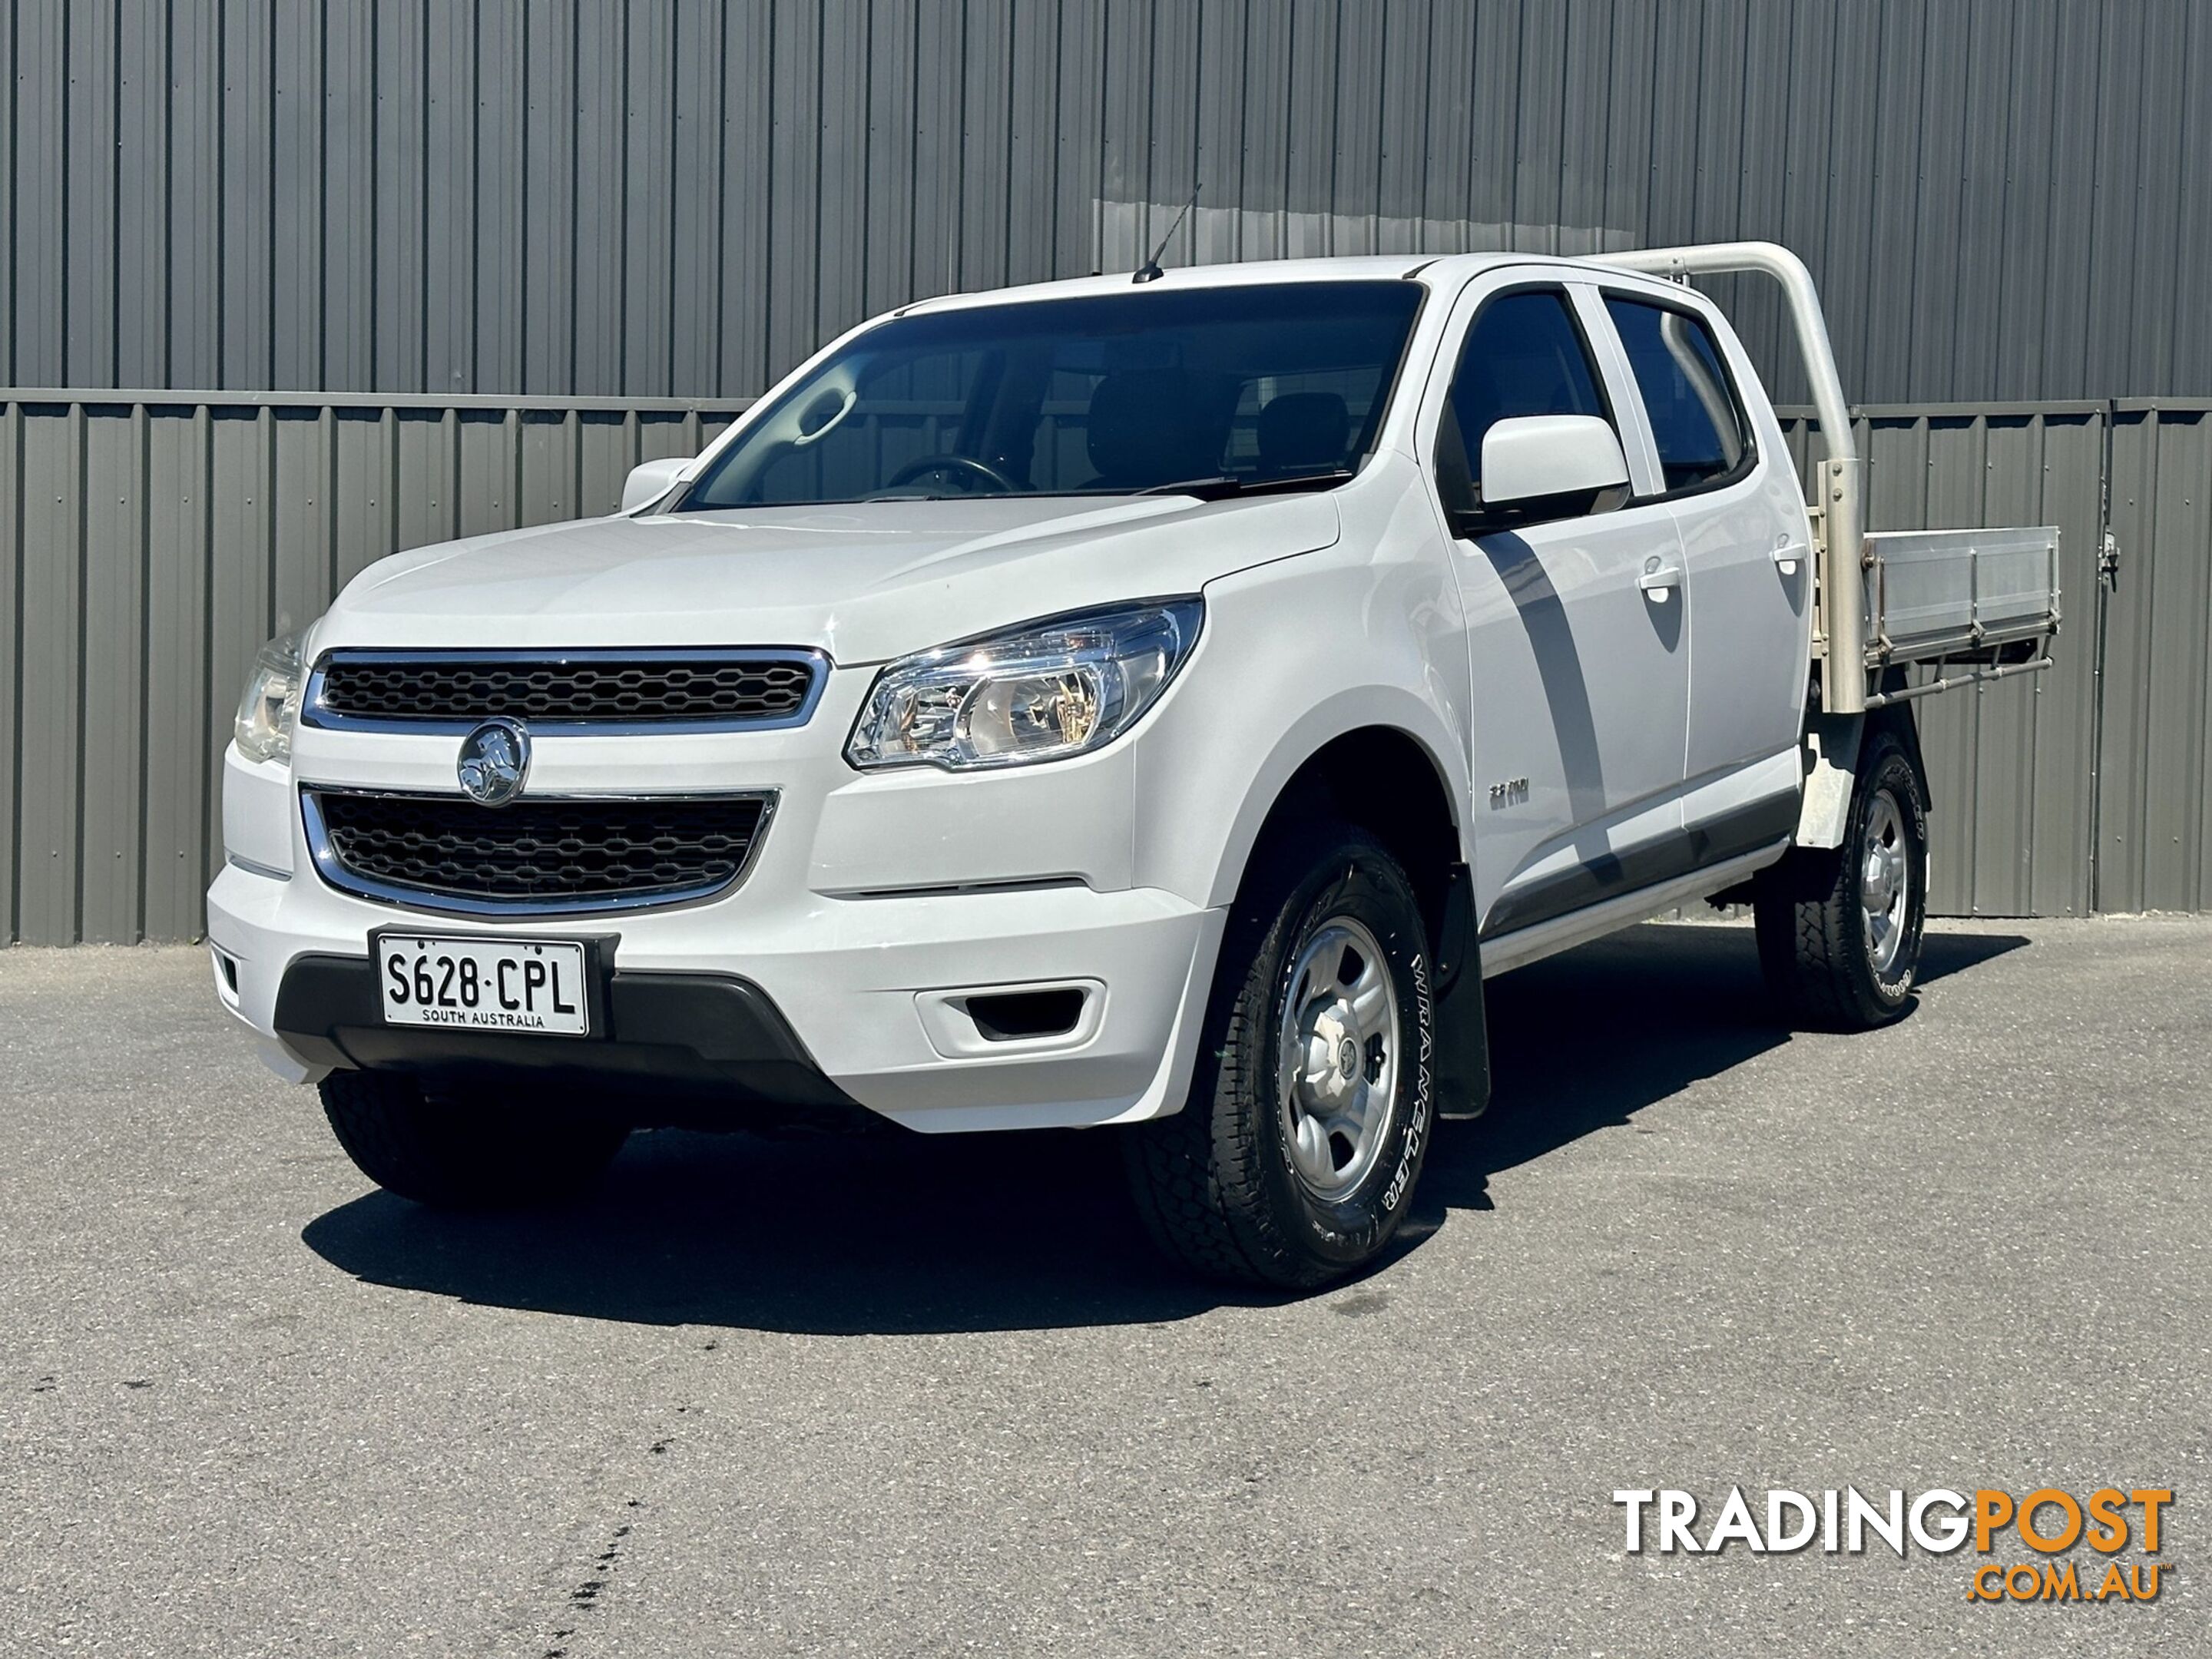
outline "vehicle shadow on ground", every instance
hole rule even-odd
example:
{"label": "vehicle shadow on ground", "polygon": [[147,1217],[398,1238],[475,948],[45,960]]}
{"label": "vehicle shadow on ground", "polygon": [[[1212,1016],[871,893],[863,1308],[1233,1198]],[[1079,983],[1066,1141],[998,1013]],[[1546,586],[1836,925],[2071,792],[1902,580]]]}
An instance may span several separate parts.
{"label": "vehicle shadow on ground", "polygon": [[[1501,976],[1487,987],[1493,1073],[1492,1105],[1473,1124],[1447,1125],[1434,1146],[1418,1191],[1408,1243],[1416,1244],[1453,1209],[1492,1209],[1487,1179],[1601,1129],[1631,1126],[1634,1113],[1790,1041],[1765,999],[1750,928],[1667,923],[1635,929]],[[1944,933],[1924,939],[1921,974],[1923,987],[2029,944],[2021,934]]]}
{"label": "vehicle shadow on ground", "polygon": [[[1194,1282],[1155,1258],[1128,1205],[1113,1136],[1075,1133],[788,1140],[659,1132],[636,1136],[591,1200],[560,1212],[505,1216],[447,1216],[374,1192],[326,1212],[303,1230],[304,1243],[334,1266],[365,1281],[491,1305],[629,1322],[827,1334],[927,1333],[1175,1322],[1224,1304],[1266,1305],[1278,1299]],[[1789,1040],[1765,1013],[1748,930],[1687,926],[1647,927],[1500,978],[1490,988],[1497,1106],[1477,1123],[1440,1126],[1401,1254],[1417,1248],[1452,1209],[1491,1209],[1487,1178],[1593,1132]],[[1935,981],[2027,943],[2015,935],[1945,933],[1928,939],[1923,978]]]}

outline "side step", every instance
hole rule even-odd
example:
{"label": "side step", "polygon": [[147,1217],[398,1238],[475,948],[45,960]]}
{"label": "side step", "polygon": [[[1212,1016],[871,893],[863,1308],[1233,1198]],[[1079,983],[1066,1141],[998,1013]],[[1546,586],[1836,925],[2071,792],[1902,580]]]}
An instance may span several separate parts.
{"label": "side step", "polygon": [[1565,951],[1734,885],[1784,856],[1793,842],[1786,836],[1754,851],[1486,941],[1480,950],[1480,970],[1486,979]]}

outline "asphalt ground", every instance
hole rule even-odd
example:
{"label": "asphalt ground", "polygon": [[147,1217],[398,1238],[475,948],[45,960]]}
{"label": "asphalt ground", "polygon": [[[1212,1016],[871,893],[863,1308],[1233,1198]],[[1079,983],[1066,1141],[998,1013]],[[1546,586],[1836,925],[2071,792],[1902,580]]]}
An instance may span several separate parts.
{"label": "asphalt ground", "polygon": [[[1147,1255],[1101,1135],[799,1143],[660,1133],[635,1139],[594,1200],[556,1216],[453,1219],[374,1192],[335,1149],[310,1093],[274,1082],[218,1012],[198,950],[0,951],[0,1653],[128,1655],[1252,1654],[2174,1654],[2212,1651],[2212,1307],[2211,923],[2151,919],[1939,926],[1917,1012],[1872,1036],[1787,1036],[1762,1014],[1749,937],[1741,927],[1652,926],[1492,985],[1499,1102],[1484,1121],[1440,1129],[1405,1247],[1364,1282],[1303,1299],[1245,1296],[1187,1283]],[[1689,1488],[1714,1512],[1725,1492],[2171,1487],[2161,1541],[2162,1593],[2152,1605],[1971,1603],[1972,1568],[2041,1559],[2001,1539],[1994,1554],[1627,1554],[1614,1488]]]}

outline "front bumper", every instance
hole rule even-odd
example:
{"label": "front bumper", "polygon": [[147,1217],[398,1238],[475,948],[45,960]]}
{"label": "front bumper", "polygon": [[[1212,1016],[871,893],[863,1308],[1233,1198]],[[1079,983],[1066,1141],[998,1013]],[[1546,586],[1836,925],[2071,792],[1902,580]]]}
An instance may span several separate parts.
{"label": "front bumper", "polygon": [[[325,886],[295,844],[289,878],[278,872],[265,830],[258,860],[226,866],[209,893],[209,939],[228,963],[216,975],[225,1006],[254,1030],[280,1073],[313,1079],[339,1063],[412,1063],[404,1054],[344,1033],[362,1018],[279,1021],[279,1001],[304,969],[327,973],[331,959],[368,969],[370,933],[396,924],[428,932],[599,939],[614,981],[744,981],[792,1040],[772,1073],[727,1032],[700,1032],[692,1056],[610,1052],[629,1042],[618,1000],[606,1038],[501,1040],[562,1046],[564,1066],[596,1041],[610,1081],[696,1088],[725,1077],[735,1095],[789,1100],[808,1067],[829,1093],[924,1132],[1057,1127],[1138,1121],[1177,1109],[1184,1094],[1224,916],[1154,888],[1099,891],[1076,881],[983,890],[823,895],[803,879],[817,850],[786,816],[744,884],[721,900],[667,911],[501,923],[433,916],[367,902]],[[1091,988],[1096,1007],[1067,1035],[992,1041],[958,1022],[963,992],[1079,982]],[[711,993],[692,1003],[701,1021],[720,1019]],[[528,1061],[527,1054],[491,1055],[486,1064]]]}
{"label": "front bumper", "polygon": [[[798,1056],[834,1095],[924,1132],[1054,1127],[1139,1121],[1177,1110],[1186,1092],[1225,911],[1132,878],[1137,770],[1131,741],[1051,765],[957,775],[922,768],[860,775],[838,752],[873,671],[836,669],[811,722],[789,730],[631,737],[542,736],[535,744],[528,788],[552,796],[766,792],[776,796],[775,817],[739,884],[713,899],[665,908],[532,919],[443,916],[343,892],[323,881],[307,852],[298,787],[452,790],[456,744],[451,737],[298,731],[290,770],[227,756],[223,818],[229,860],[208,894],[208,925],[221,1000],[258,1036],[264,1056],[281,1075],[311,1079],[338,1062],[386,1063],[358,1039],[331,1051],[326,1030],[283,1032],[276,1013],[290,969],[307,957],[368,963],[374,929],[605,940],[599,959],[610,975],[744,981],[787,1032]],[[1077,984],[1090,994],[1082,1021],[1062,1035],[995,1040],[963,1013],[963,993]],[[773,1094],[759,1066],[729,1053],[707,1065],[743,1092]],[[662,1080],[685,1088],[701,1080],[690,1060],[663,1054]],[[520,1039],[572,1046],[599,1039]]]}
{"label": "front bumper", "polygon": [[601,1094],[634,1125],[720,1127],[835,1121],[867,1115],[822,1074],[764,993],[737,976],[616,972],[596,948],[586,953],[595,1034],[590,1040],[555,1040],[510,1034],[393,1026],[384,1023],[378,975],[370,958],[309,954],[293,958],[279,987],[274,1020],[283,1046],[322,1068],[357,1066],[410,1072],[452,1089],[526,1079],[531,1087]]}

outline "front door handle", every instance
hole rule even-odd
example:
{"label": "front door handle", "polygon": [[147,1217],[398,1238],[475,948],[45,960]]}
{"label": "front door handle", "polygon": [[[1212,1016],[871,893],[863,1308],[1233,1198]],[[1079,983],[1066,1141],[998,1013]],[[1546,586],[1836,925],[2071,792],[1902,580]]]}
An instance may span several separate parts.
{"label": "front door handle", "polygon": [[1784,576],[1796,574],[1801,562],[1809,556],[1809,550],[1805,544],[1795,543],[1785,536],[1779,539],[1771,556]]}
{"label": "front door handle", "polygon": [[1657,603],[1666,603],[1682,579],[1682,569],[1679,564],[1669,563],[1656,556],[1645,559],[1643,571],[1638,580],[1638,587]]}

